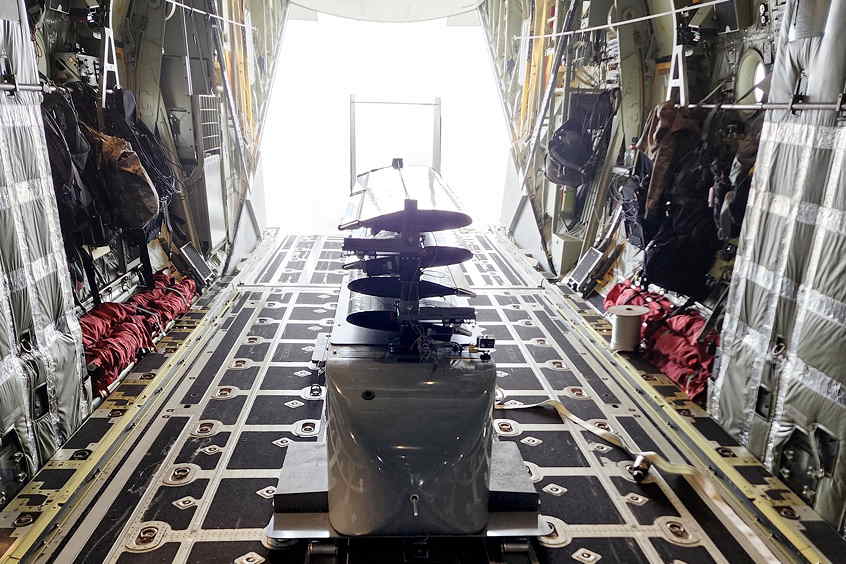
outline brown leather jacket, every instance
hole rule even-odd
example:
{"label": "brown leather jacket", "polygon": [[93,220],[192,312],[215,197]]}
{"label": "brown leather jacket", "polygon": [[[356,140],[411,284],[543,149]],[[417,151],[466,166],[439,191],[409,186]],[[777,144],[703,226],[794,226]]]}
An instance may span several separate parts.
{"label": "brown leather jacket", "polygon": [[678,164],[682,162],[685,156],[698,145],[701,132],[701,113],[683,108],[675,108],[673,102],[669,101],[655,107],[649,114],[641,136],[636,145],[637,149],[645,153],[654,164],[647,193],[646,208],[646,215],[650,216],[661,212],[665,191],[670,184]]}

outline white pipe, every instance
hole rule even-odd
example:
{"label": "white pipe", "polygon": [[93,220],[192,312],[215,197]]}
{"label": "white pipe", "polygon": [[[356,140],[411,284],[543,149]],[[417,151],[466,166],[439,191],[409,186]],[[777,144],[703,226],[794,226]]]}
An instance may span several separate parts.
{"label": "white pipe", "polygon": [[165,0],[173,6],[177,6],[186,10],[196,13],[234,25],[244,28],[257,29],[253,26],[248,26],[245,24],[232,20],[204,11],[174,0]]}

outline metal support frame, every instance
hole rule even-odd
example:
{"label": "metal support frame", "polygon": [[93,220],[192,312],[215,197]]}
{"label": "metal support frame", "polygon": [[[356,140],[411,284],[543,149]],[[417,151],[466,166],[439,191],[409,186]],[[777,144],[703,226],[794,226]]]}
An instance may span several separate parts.
{"label": "metal support frame", "polygon": [[65,91],[64,88],[55,86],[48,84],[32,84],[10,83],[0,83],[0,91],[3,91],[13,93],[17,91],[25,92],[32,92],[53,93],[59,91]]}
{"label": "metal support frame", "polygon": [[685,57],[685,45],[675,44],[673,50],[671,57],[671,64],[666,99],[669,100],[674,100],[674,91],[678,90],[678,98],[679,104],[683,106],[687,105],[689,99],[688,78]]}
{"label": "metal support frame", "polygon": [[[547,113],[555,85],[555,78],[558,74],[569,40],[566,36],[561,36],[556,48],[550,73],[550,81],[546,86],[540,107],[536,115],[531,136],[529,140],[529,146],[525,159],[519,188],[522,194],[507,227],[507,234],[512,235],[521,216],[523,209],[529,198],[529,193],[527,189],[527,184],[529,177],[533,172],[533,162],[540,136],[545,114]],[[574,19],[576,2],[572,2],[565,20],[565,30],[570,27]],[[541,229],[541,238],[546,249],[546,241]]]}
{"label": "metal support frame", "polygon": [[193,86],[191,62],[191,56],[188,38],[187,19],[188,15],[188,11],[183,9],[182,12],[182,22],[183,36],[185,52],[184,61],[186,69],[187,89],[187,93],[189,97],[192,97],[194,93]]}
{"label": "metal support frame", "polygon": [[257,234],[261,234],[261,227],[257,217],[255,211],[252,201],[252,199],[248,198],[245,200],[245,204],[242,209],[245,209],[248,214],[251,224],[254,230]]}
{"label": "metal support frame", "polygon": [[838,102],[816,103],[792,103],[788,102],[780,103],[736,104],[695,104],[677,105],[677,107],[712,109],[741,110],[766,110],[827,111],[846,112],[846,99],[842,99]]}
{"label": "metal support frame", "polygon": [[[606,198],[611,185],[610,178],[612,169],[616,161],[619,150],[624,141],[623,135],[622,116],[618,114],[613,118],[612,129],[606,152],[605,158],[599,173],[593,183],[591,212],[585,223],[585,229],[580,256],[584,256],[595,243],[596,234],[601,217],[601,212],[604,208]],[[557,273],[561,276],[565,273]]]}
{"label": "metal support frame", "polygon": [[109,75],[113,73],[114,79],[113,89],[119,89],[120,85],[119,74],[117,65],[118,61],[117,57],[113,31],[111,25],[111,9],[109,12],[109,26],[104,28],[103,33],[103,54],[101,66],[100,106],[103,110],[106,106],[106,99],[107,95],[110,91],[109,86]]}
{"label": "metal support frame", "polygon": [[[234,239],[237,235],[243,215],[244,208],[248,199],[250,184],[250,177],[251,171],[245,155],[246,143],[241,126],[240,118],[227,74],[224,52],[224,43],[220,27],[216,22],[212,27],[213,37],[218,54],[218,61],[221,67],[221,72],[224,94],[235,131],[235,146],[241,172],[240,176],[243,188],[238,192],[240,204],[232,234],[233,239],[223,269],[225,273],[228,269],[234,247]],[[206,0],[211,14],[216,10],[214,0]],[[261,239],[261,231],[257,228],[256,233],[257,238]],[[226,21],[225,17],[216,19]]]}
{"label": "metal support frame", "polygon": [[[269,74],[272,77],[277,76],[277,72],[280,66],[281,55],[284,38],[284,27],[287,20],[288,7],[291,3],[287,0],[281,3],[281,14],[279,17],[282,23],[278,30],[274,30],[271,34],[263,30],[262,37],[267,42],[267,37],[272,35],[278,38],[272,53],[272,64]],[[262,145],[264,137],[265,127],[267,120],[263,114],[259,121],[256,136],[255,154],[252,156],[257,163],[259,161],[257,156],[259,149]],[[275,91],[277,81],[271,79],[265,95],[266,102],[262,111],[265,112]],[[273,25],[277,22],[266,10],[265,15],[265,22],[270,21]],[[271,55],[270,49],[265,48],[265,56]],[[270,9],[271,3],[266,1],[265,5],[266,9]]]}
{"label": "metal support frame", "polygon": [[[218,54],[218,61],[221,67],[221,71],[224,94],[236,134],[236,151],[241,169],[245,176],[249,175],[249,168],[244,151],[246,147],[246,143],[240,121],[240,117],[236,105],[231,86],[228,79],[224,53],[225,53],[225,45],[219,25],[212,25],[213,33],[213,37]],[[215,10],[213,0],[207,0],[210,9]],[[244,192],[241,199],[246,198],[246,191]]]}
{"label": "metal support frame", "polygon": [[[498,84],[497,92],[499,96],[502,110],[513,140],[518,137],[515,129],[510,111],[510,107],[506,82],[505,77],[506,69],[505,56],[500,56],[497,51],[498,41],[493,37],[492,32],[496,31],[488,9],[483,9],[484,4],[479,7],[478,12],[482,27],[488,47],[491,65],[491,70]],[[519,166],[519,159],[516,151],[512,143],[511,154],[514,161],[515,167]],[[512,72],[512,82],[516,79],[517,72]],[[504,6],[507,11],[510,4],[505,1]],[[499,63],[500,58],[502,60],[501,67]]]}
{"label": "metal support frame", "polygon": [[434,126],[433,137],[432,168],[440,174],[442,174],[442,111],[441,98],[436,96],[435,101],[435,108],[433,108],[433,128]]}
{"label": "metal support frame", "polygon": [[356,122],[355,111],[355,106],[356,102],[355,95],[351,94],[349,98],[349,109],[350,123],[349,130],[350,164],[350,191],[355,186],[357,174],[356,143],[355,126]]}
{"label": "metal support frame", "polygon": [[431,106],[433,111],[433,140],[431,168],[442,175],[442,101],[440,97],[434,97],[432,102],[422,102],[399,100],[383,100],[358,98],[354,95],[349,96],[349,139],[350,161],[350,191],[355,186],[358,176],[356,132],[356,111],[354,107],[358,104],[425,106]]}
{"label": "metal support frame", "polygon": [[[244,189],[238,200],[239,204],[233,231],[231,244],[223,268],[223,272],[229,271],[235,249],[241,222],[246,211],[252,227],[258,240],[262,239],[261,227],[249,196],[251,184],[250,173],[244,152],[247,148],[244,142],[240,127],[239,117],[235,110],[234,99],[231,95],[226,75],[225,68],[221,68],[224,81],[224,90],[236,130],[239,157],[244,175]],[[282,43],[281,35],[287,16],[288,1],[282,3],[281,26],[277,35],[280,39],[276,43],[272,74],[278,69]],[[215,6],[213,0],[207,0],[209,12],[203,12],[192,8],[194,12],[205,14],[212,18],[245,28],[249,36],[256,28],[252,26],[247,26],[238,22],[217,16],[214,12]],[[254,151],[251,155],[252,161],[257,167],[258,159],[258,149],[261,145],[264,137],[264,126],[265,120],[261,119],[256,133]],[[221,63],[223,66],[222,45],[219,26],[214,25],[214,37],[219,50]],[[270,90],[267,94],[264,112],[272,97],[275,82],[271,81]],[[181,4],[172,0],[166,0],[179,6]],[[264,36],[268,35],[265,31]]]}
{"label": "metal support frame", "polygon": [[617,27],[647,21],[666,16],[671,16],[675,17],[676,14],[699,10],[699,9],[732,1],[733,0],[712,0],[710,1],[696,4],[686,7],[629,19],[595,26],[549,34],[520,36],[514,36],[514,40],[525,38],[525,39],[548,38],[583,34],[598,30],[613,29]]}

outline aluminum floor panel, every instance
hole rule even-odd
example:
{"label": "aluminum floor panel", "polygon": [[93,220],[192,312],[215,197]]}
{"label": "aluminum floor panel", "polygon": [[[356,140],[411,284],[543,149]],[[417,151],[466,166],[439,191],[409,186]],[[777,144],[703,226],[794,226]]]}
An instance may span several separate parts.
{"label": "aluminum floor panel", "polygon": [[[38,535],[31,535],[19,517],[28,512],[38,513],[40,498],[17,499],[0,516],[0,538],[7,539],[7,556],[63,562],[303,562],[302,552],[270,553],[260,542],[272,510],[272,491],[289,442],[322,440],[324,377],[310,362],[317,337],[331,332],[340,281],[340,238],[277,236],[266,239],[245,272],[226,287],[226,304],[209,302],[210,317],[176,345],[179,361],[159,367],[170,379],[155,386],[159,396],[122,431],[123,440],[67,494],[67,508],[53,513]],[[589,304],[544,283],[512,247],[497,236],[464,230],[460,238],[479,255],[464,268],[479,296],[473,300],[482,327],[497,339],[498,383],[509,401],[532,403],[554,396],[582,419],[605,422],[640,448],[658,451],[673,462],[694,462],[694,449],[678,440],[669,423],[655,414],[663,402],[689,420],[693,444],[729,449],[739,466],[757,469],[748,474],[798,517],[792,523],[812,540],[822,553],[834,554],[843,547],[800,502],[720,432],[700,409],[686,401],[670,381],[643,365],[639,371],[603,347],[608,325]],[[541,410],[496,411],[495,426],[501,440],[516,441],[541,496],[541,511],[555,527],[555,533],[537,540],[534,551],[540,564],[575,562],[735,563],[767,561],[765,542],[722,503],[710,498],[684,478],[654,472],[644,483],[634,483],[626,470],[627,455],[574,424],[562,422],[554,412]],[[66,489],[74,468],[67,445],[62,460],[53,461],[24,491],[32,497]],[[96,417],[87,433],[103,438],[111,425]],[[795,542],[778,538],[787,549],[777,554],[802,559]],[[488,562],[471,545],[458,562]],[[73,448],[98,445],[85,434],[73,437]],[[131,399],[138,389],[120,387],[111,399]],[[635,376],[655,393],[631,392]],[[374,554],[354,562],[391,561]]]}

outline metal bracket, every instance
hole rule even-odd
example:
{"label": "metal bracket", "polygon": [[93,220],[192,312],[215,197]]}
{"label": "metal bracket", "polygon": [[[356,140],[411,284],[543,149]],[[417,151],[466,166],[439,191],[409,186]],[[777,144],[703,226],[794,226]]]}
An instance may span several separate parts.
{"label": "metal bracket", "polygon": [[675,45],[673,48],[666,100],[673,100],[673,91],[678,89],[678,103],[683,106],[687,105],[689,97],[687,71],[684,51],[685,45]]}
{"label": "metal bracket", "polygon": [[103,53],[101,65],[100,102],[100,107],[105,110],[107,94],[110,92],[109,87],[109,75],[114,74],[114,80],[113,89],[120,89],[120,83],[117,62],[117,58],[113,32],[110,27],[103,27]]}
{"label": "metal bracket", "polygon": [[11,63],[8,56],[3,56],[0,60],[2,64],[2,75],[0,75],[0,83],[2,83],[3,90],[8,91],[7,95],[11,96],[15,94],[19,86],[17,82],[16,76],[12,70]]}
{"label": "metal bracket", "polygon": [[800,94],[800,87],[803,79],[805,75],[802,73],[799,78],[796,82],[794,87],[794,91],[788,106],[788,110],[791,115],[797,115],[797,111],[802,111],[800,110],[796,110],[794,106],[798,103],[800,104],[805,102],[806,98],[804,95]]}

